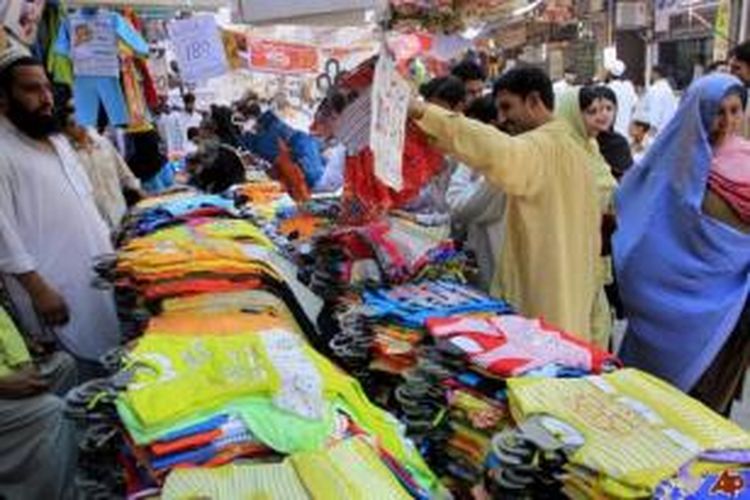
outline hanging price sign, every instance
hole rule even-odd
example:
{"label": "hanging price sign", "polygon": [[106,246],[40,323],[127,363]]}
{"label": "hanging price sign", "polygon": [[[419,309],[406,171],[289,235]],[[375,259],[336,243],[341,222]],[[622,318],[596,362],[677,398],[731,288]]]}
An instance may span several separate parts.
{"label": "hanging price sign", "polygon": [[169,23],[168,28],[169,36],[174,48],[181,76],[184,82],[195,84],[201,83],[211,78],[225,74],[228,70],[227,60],[219,30],[213,17],[209,15],[200,15],[186,19],[176,20]]}

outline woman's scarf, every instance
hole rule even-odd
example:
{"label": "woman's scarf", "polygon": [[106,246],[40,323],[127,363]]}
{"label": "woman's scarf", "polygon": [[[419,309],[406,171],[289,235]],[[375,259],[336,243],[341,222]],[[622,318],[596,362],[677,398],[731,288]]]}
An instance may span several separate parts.
{"label": "woman's scarf", "polygon": [[688,392],[702,376],[724,344],[737,322],[750,288],[750,237],[703,213],[702,208],[713,157],[709,136],[710,127],[722,101],[729,91],[737,89],[744,95],[745,91],[739,80],[729,75],[713,74],[695,81],[684,97],[676,114],[660,134],[641,162],[625,175],[616,196],[618,228],[614,238],[614,258],[617,279],[629,326],[620,354],[625,364],[641,368],[669,381]]}

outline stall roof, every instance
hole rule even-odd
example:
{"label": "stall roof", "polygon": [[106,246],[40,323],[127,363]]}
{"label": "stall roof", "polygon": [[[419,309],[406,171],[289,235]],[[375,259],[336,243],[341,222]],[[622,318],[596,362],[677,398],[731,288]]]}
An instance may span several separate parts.
{"label": "stall roof", "polygon": [[234,22],[258,25],[273,24],[289,24],[343,26],[359,25],[367,23],[366,11],[377,8],[377,0],[307,0],[303,1],[295,0],[231,0],[233,18]]}
{"label": "stall roof", "polygon": [[123,7],[146,8],[161,8],[178,9],[201,10],[217,10],[228,5],[228,0],[69,0],[65,3],[70,7],[94,6],[105,7]]}

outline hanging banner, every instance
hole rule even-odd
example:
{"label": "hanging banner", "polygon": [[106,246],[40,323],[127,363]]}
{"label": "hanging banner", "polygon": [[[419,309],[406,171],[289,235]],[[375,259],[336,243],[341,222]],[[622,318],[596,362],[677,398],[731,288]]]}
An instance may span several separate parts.
{"label": "hanging banner", "polygon": [[395,62],[385,49],[382,49],[375,70],[372,91],[372,111],[370,143],[374,158],[374,171],[377,178],[385,184],[398,192],[403,188],[402,164],[408,106],[411,93],[411,88],[406,80],[397,71]]}
{"label": "hanging banner", "polygon": [[290,74],[318,73],[320,69],[320,54],[317,47],[310,45],[289,43],[271,40],[266,40],[250,37],[248,45],[249,49],[249,65],[251,70],[275,73]]}
{"label": "hanging banner", "polygon": [[94,13],[87,13],[79,12],[70,15],[70,25],[71,49],[74,72],[78,76],[119,77],[120,73],[120,67],[117,48],[117,36],[115,27],[116,19],[114,13],[104,10],[99,10]]}
{"label": "hanging banner", "polygon": [[187,83],[197,84],[202,83],[211,78],[223,75],[228,71],[228,65],[223,43],[214,17],[210,15],[198,15],[189,18],[171,21],[168,25],[168,33],[176,54],[182,80]]}
{"label": "hanging banner", "polygon": [[729,40],[730,30],[731,8],[731,2],[728,0],[720,0],[716,15],[713,46],[713,61],[722,61],[727,59],[729,54]]}

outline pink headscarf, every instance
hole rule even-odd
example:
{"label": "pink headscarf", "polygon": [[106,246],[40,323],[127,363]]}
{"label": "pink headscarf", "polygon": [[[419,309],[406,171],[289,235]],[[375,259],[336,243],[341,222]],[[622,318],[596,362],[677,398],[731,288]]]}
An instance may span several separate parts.
{"label": "pink headscarf", "polygon": [[727,202],[743,221],[750,223],[750,142],[735,135],[726,141],[716,152],[712,161],[711,171],[709,175],[709,188]]}

